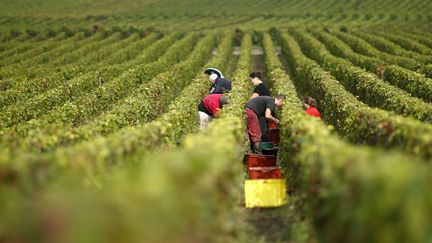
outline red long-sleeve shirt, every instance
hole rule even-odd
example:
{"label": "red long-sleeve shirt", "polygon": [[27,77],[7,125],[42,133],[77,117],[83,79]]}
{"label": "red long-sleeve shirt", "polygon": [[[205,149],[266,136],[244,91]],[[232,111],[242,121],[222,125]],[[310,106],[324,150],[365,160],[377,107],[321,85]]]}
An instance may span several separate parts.
{"label": "red long-sleeve shirt", "polygon": [[312,116],[320,118],[320,114],[318,110],[314,107],[312,106],[310,107],[306,110],[306,112],[307,114]]}
{"label": "red long-sleeve shirt", "polygon": [[221,107],[220,106],[220,97],[224,96],[224,94],[210,94],[203,99],[199,107],[199,110],[208,114],[208,115],[215,116],[219,111]]}

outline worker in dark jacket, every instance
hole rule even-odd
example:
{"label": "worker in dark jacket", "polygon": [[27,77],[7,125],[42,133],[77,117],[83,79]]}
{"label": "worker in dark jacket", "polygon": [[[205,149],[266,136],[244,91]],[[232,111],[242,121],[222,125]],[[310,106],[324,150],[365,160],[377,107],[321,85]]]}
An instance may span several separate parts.
{"label": "worker in dark jacket", "polygon": [[275,118],[272,114],[276,107],[281,107],[286,96],[279,94],[275,98],[268,96],[259,96],[252,99],[247,102],[245,112],[247,120],[247,126],[249,137],[251,141],[251,146],[252,150],[256,153],[260,153],[260,149],[261,135],[262,131],[259,125],[259,121],[260,117],[265,117],[265,118],[273,121],[278,124],[279,120]]}
{"label": "worker in dark jacket", "polygon": [[209,80],[213,83],[209,90],[209,93],[212,94],[222,94],[231,91],[231,82],[228,80],[224,78],[220,77],[219,78],[217,74],[212,74],[209,76]]}
{"label": "worker in dark jacket", "polygon": [[231,91],[231,82],[223,76],[222,72],[219,70],[215,68],[207,68],[204,73],[208,75],[209,75],[209,79],[212,83],[212,85],[209,90],[210,95],[211,94],[222,94]]}
{"label": "worker in dark jacket", "polygon": [[249,79],[255,87],[252,94],[249,99],[250,100],[256,97],[261,96],[271,96],[271,93],[269,89],[263,82],[263,76],[262,72],[253,72],[249,74]]}
{"label": "worker in dark jacket", "polygon": [[209,95],[208,95],[202,100],[198,106],[199,115],[200,121],[200,129],[202,130],[206,128],[211,120],[216,116],[218,115],[219,110],[223,108],[223,105],[227,104],[228,100],[228,97],[223,94],[211,94]]}

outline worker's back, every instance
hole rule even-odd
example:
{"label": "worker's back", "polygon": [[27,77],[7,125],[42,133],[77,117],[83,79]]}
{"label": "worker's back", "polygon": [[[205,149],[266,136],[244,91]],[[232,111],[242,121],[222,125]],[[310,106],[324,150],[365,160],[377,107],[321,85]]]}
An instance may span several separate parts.
{"label": "worker's back", "polygon": [[218,77],[215,81],[213,85],[211,87],[209,91],[209,93],[214,94],[221,94],[226,93],[231,91],[231,81],[228,81],[230,80],[224,78]]}
{"label": "worker's back", "polygon": [[275,106],[275,100],[273,97],[269,96],[259,96],[249,100],[244,107],[253,110],[257,115],[258,116],[264,116],[267,108],[271,110],[273,113]]}

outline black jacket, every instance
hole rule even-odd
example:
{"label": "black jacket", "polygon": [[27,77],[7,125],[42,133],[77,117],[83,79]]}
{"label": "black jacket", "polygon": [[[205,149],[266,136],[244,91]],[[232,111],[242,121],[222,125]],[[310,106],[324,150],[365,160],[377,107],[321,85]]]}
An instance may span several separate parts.
{"label": "black jacket", "polygon": [[218,77],[215,81],[215,83],[210,87],[209,92],[211,94],[222,94],[231,91],[231,81],[227,80],[228,79]]}

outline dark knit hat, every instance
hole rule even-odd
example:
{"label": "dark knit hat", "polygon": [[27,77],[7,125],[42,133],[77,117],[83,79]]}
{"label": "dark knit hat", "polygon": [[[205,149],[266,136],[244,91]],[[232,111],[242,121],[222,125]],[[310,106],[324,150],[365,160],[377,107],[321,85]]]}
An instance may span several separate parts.
{"label": "dark knit hat", "polygon": [[221,106],[227,104],[228,102],[228,96],[221,96],[219,100]]}

